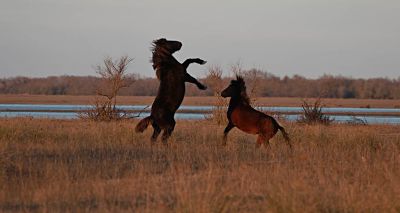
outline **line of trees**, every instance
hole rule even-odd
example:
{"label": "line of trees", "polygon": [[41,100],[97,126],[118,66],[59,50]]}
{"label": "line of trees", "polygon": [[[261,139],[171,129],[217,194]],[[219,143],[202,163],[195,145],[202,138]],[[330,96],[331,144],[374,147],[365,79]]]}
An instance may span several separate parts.
{"label": "line of trees", "polygon": [[[256,92],[257,96],[278,97],[308,97],[337,98],[357,98],[388,99],[400,99],[400,77],[397,79],[379,78],[365,79],[357,79],[339,76],[325,75],[317,79],[310,79],[297,75],[290,77],[279,77],[264,71],[255,69],[241,71],[241,73],[247,81],[248,88],[257,88]],[[0,94],[32,94],[55,95],[95,95],[98,88],[102,81],[100,77],[86,76],[50,76],[52,77],[39,78],[17,77],[0,79]],[[130,76],[135,82],[128,87],[121,89],[119,95],[136,96],[152,96],[156,95],[159,83],[156,78],[143,78],[137,75]],[[187,84],[187,95],[192,96],[214,96],[214,88],[211,86],[205,91],[200,91],[194,85]],[[208,76],[200,80],[207,85],[212,85]],[[222,79],[225,85],[228,85],[231,77],[223,77]],[[256,83],[256,87],[251,86]]]}

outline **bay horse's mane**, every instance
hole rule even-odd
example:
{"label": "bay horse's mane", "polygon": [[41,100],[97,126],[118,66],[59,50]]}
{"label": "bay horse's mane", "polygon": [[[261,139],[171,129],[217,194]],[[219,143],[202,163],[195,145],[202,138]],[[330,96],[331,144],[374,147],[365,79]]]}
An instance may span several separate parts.
{"label": "bay horse's mane", "polygon": [[246,89],[245,82],[242,76],[238,75],[236,75],[236,80],[232,80],[231,83],[231,85],[235,86],[237,89],[236,91],[239,93],[238,96],[240,102],[242,102],[242,104],[250,105],[250,100],[246,92]]}

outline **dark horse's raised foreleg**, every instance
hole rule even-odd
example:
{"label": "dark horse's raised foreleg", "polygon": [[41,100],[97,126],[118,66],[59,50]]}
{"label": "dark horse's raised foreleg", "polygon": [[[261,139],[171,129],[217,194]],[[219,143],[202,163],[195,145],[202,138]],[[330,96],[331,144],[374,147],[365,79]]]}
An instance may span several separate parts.
{"label": "dark horse's raised foreleg", "polygon": [[199,82],[199,81],[190,75],[191,74],[186,73],[185,76],[185,82],[187,82],[195,84],[199,89],[203,90],[207,89],[207,87]]}
{"label": "dark horse's raised foreleg", "polygon": [[[207,87],[202,84],[196,79],[186,72],[184,81],[187,82],[195,84],[199,89],[204,90],[207,88]],[[206,63],[207,62],[199,58],[188,58],[190,59],[186,59],[182,64],[186,70],[191,63],[194,63],[201,64],[201,65]]]}
{"label": "dark horse's raised foreleg", "polygon": [[199,58],[188,58],[190,59],[186,59],[182,64],[185,68],[186,70],[188,66],[192,63],[196,63],[202,65],[206,63],[207,62]]}

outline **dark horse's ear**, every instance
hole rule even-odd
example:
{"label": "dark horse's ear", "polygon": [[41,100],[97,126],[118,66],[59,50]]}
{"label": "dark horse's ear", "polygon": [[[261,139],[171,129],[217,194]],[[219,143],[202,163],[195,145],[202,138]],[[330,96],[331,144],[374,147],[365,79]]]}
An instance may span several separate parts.
{"label": "dark horse's ear", "polygon": [[155,41],[154,39],[153,44],[157,45],[158,43],[158,45],[167,41],[165,38],[161,38],[156,40]]}

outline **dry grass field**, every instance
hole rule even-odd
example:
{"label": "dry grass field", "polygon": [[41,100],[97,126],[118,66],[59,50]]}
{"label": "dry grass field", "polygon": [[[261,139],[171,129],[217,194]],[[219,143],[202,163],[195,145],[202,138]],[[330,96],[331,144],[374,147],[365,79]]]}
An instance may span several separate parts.
{"label": "dry grass field", "polygon": [[[58,95],[0,95],[0,104],[9,104],[13,103],[18,104],[91,104],[95,101],[95,96],[80,96]],[[358,108],[360,107],[383,108],[400,108],[400,100],[391,100],[369,99],[323,99],[323,102],[326,107],[354,107]],[[270,97],[261,97],[257,99],[257,106],[296,106],[300,107],[303,103],[301,98]],[[131,105],[151,105],[155,97],[147,96],[118,96],[117,100],[118,104]],[[189,97],[184,97],[183,105],[214,105],[217,101],[215,97]],[[309,101],[314,102],[315,99],[310,98]]]}
{"label": "dry grass field", "polygon": [[287,123],[286,127],[292,138],[294,149],[290,151],[279,132],[271,141],[271,149],[255,149],[255,137],[233,130],[230,135],[228,145],[224,147],[219,143],[224,126],[217,126],[209,121],[178,121],[175,131],[168,147],[160,143],[150,145],[149,138],[152,131],[148,130],[143,134],[137,134],[133,131],[136,121],[107,122],[94,122],[75,120],[61,120],[14,118],[0,120],[0,212],[133,212],[340,212],[400,212],[400,126],[355,126],[345,125],[315,126]]}

